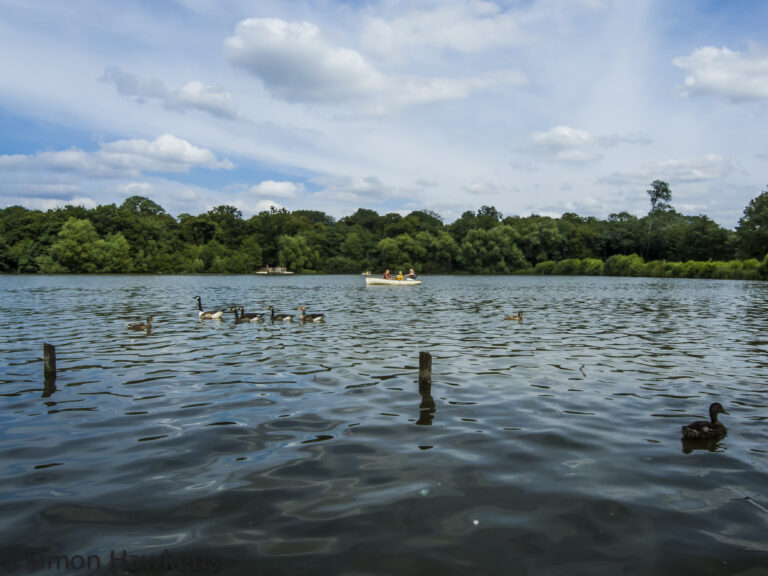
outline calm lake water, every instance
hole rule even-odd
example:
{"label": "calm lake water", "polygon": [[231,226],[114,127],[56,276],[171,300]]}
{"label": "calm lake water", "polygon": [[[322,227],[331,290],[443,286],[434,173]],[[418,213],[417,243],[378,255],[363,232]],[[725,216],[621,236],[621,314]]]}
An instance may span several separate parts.
{"label": "calm lake water", "polygon": [[[768,283],[614,278],[488,277],[424,277],[421,287],[365,287],[360,276],[255,277],[251,276],[3,276],[0,280],[5,305],[0,360],[0,565],[7,573],[162,573],[406,575],[766,574],[768,565]],[[231,312],[219,320],[199,321],[194,296],[199,294],[206,310],[242,304],[249,311],[297,312],[299,304],[327,315],[325,323],[234,323]],[[731,415],[721,417],[730,433],[716,444],[683,445],[679,426],[704,417],[712,401],[721,401]],[[58,369],[55,391],[43,389],[43,342],[56,345]],[[418,392],[418,360],[421,349],[434,356],[431,394]],[[125,328],[151,314],[156,322],[150,335]],[[525,311],[523,323],[502,320],[517,309]]]}

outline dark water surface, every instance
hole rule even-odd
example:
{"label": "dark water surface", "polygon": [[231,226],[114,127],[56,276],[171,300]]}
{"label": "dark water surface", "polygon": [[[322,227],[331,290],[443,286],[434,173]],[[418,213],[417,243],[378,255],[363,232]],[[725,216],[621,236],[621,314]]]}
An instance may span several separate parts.
{"label": "dark water surface", "polygon": [[[0,371],[0,570],[9,573],[141,573],[310,574],[713,574],[768,574],[768,283],[602,278],[485,277],[426,277],[419,287],[368,287],[356,276],[276,277],[208,276],[159,277],[0,277],[4,308]],[[328,315],[324,324],[277,323],[234,324],[232,315],[199,322],[193,297],[199,293],[206,309],[240,304],[255,312],[274,304],[277,311],[294,313],[300,304]],[[726,405],[729,434],[717,444],[691,446],[681,443],[679,426],[704,416],[713,400]],[[54,392],[43,390],[42,342],[56,345],[59,371]],[[417,379],[419,350],[433,353],[432,394],[420,395]],[[150,313],[156,318],[152,334],[127,330],[125,323],[141,321]],[[523,323],[502,320],[520,308],[526,315]]]}

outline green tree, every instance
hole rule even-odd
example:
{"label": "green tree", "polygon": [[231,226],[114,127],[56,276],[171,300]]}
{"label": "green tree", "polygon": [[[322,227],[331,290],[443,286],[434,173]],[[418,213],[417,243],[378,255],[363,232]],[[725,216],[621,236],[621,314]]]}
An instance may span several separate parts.
{"label": "green tree", "polygon": [[7,250],[8,260],[13,271],[17,273],[23,273],[36,272],[38,269],[36,258],[41,255],[41,248],[39,244],[31,239],[27,238],[17,242]]}
{"label": "green tree", "polygon": [[58,264],[67,271],[75,273],[96,271],[97,267],[94,257],[96,244],[99,239],[95,227],[89,220],[79,219],[73,217],[66,221],[58,236],[58,240],[51,246],[50,255],[54,262]]}
{"label": "green tree", "polygon": [[377,245],[377,249],[382,268],[394,269],[399,266],[403,266],[400,259],[400,252],[397,241],[393,238],[382,238]]}
{"label": "green tree", "polygon": [[484,229],[490,229],[500,224],[503,217],[502,213],[498,211],[495,207],[483,205],[477,212],[477,226]]}
{"label": "green tree", "polygon": [[627,255],[641,252],[643,248],[643,236],[642,225],[639,219],[635,216],[623,210],[622,212],[610,214],[607,221],[602,224],[602,244],[603,248],[602,257],[608,257],[617,254]]}
{"label": "green tree", "polygon": [[648,215],[648,230],[646,255],[649,259],[652,254],[652,239],[654,222],[660,214],[671,208],[670,202],[672,194],[668,184],[660,180],[653,180],[651,187],[647,192],[650,198],[651,205],[651,209]]}
{"label": "green tree", "polygon": [[662,211],[670,209],[670,204],[672,193],[667,182],[659,180],[654,180],[651,185],[651,188],[647,192],[650,198],[651,206],[651,212]]}
{"label": "green tree", "polygon": [[350,231],[340,246],[340,254],[353,261],[357,261],[362,260],[365,254],[365,247],[360,234],[354,231]]}
{"label": "green tree", "polygon": [[281,235],[278,240],[279,253],[278,257],[280,265],[297,272],[316,270],[320,256],[308,244],[305,237],[301,235],[292,236],[286,235]]}
{"label": "green tree", "polygon": [[682,238],[676,254],[674,256],[675,260],[706,260],[710,259],[717,260],[728,260],[734,256],[733,244],[731,240],[733,233],[721,227],[705,215],[689,217],[683,217],[680,225]]}
{"label": "green tree", "polygon": [[130,247],[128,242],[122,234],[119,232],[104,239],[97,240],[93,247],[92,256],[95,262],[96,271],[110,273],[124,273],[132,271],[133,265],[130,253]]}
{"label": "green tree", "polygon": [[216,225],[205,216],[192,216],[188,214],[181,214],[179,217],[179,232],[183,241],[187,243],[191,243],[202,246],[214,239],[217,229]]}
{"label": "green tree", "polygon": [[468,232],[462,244],[458,259],[464,270],[474,273],[491,274],[506,274],[529,267],[524,255],[515,242],[517,234],[515,230],[505,225],[500,225],[489,230],[482,228],[475,229]]}
{"label": "green tree", "polygon": [[761,259],[768,255],[768,188],[758,196],[750,201],[745,209],[736,229],[736,239],[738,254],[743,258],[754,258]]}
{"label": "green tree", "polygon": [[243,267],[238,272],[248,273],[255,272],[261,267],[263,262],[262,257],[262,251],[257,239],[256,235],[249,235],[243,239],[238,252],[242,255],[242,261],[237,265]]}
{"label": "green tree", "polygon": [[457,257],[459,253],[459,246],[451,235],[446,230],[439,230],[429,253],[433,256],[430,261],[434,268],[426,271],[442,272],[445,273],[453,271],[455,267]]}
{"label": "green tree", "polygon": [[241,238],[245,230],[245,223],[242,218],[242,212],[234,206],[228,205],[220,205],[208,211],[206,215],[208,222],[214,226],[214,238],[226,246],[231,248],[239,244]]}

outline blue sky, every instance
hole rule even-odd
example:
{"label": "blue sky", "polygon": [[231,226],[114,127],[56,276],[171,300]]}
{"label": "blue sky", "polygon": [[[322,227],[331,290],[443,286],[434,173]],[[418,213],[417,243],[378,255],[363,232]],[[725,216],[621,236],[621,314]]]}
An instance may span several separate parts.
{"label": "blue sky", "polygon": [[764,39],[768,4],[762,1],[644,0],[540,0],[487,2],[475,0],[387,0],[366,2],[195,0],[120,2],[93,0],[0,0],[0,204],[45,209],[69,203],[92,207],[138,194],[152,198],[172,214],[200,213],[223,203],[238,206],[246,217],[272,205],[295,209],[317,209],[339,218],[361,207],[383,212],[431,209],[450,222],[463,212],[491,204],[506,215],[575,213],[603,218],[622,209],[641,216],[649,210],[647,190],[656,178],[670,183],[675,209],[690,215],[705,214],[726,227],[734,227],[748,202],[766,188],[768,161],[768,46]]}

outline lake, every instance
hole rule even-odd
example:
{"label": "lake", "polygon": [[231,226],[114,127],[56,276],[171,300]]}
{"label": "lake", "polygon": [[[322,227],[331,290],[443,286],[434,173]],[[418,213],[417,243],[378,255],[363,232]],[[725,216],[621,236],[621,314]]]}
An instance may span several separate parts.
{"label": "lake", "polygon": [[[1,276],[5,333],[0,348],[0,565],[8,574],[99,573],[346,574],[511,574],[552,575],[643,574],[768,574],[768,411],[768,283],[674,279],[555,277],[425,277],[418,287],[365,286],[361,276]],[[235,323],[231,312],[219,320],[198,320],[196,294],[208,310],[242,304],[251,313],[274,306],[277,312],[297,314],[297,305],[326,314],[325,323]],[[682,443],[679,426],[706,417],[710,402],[723,402],[729,434],[716,443]],[[54,390],[43,382],[43,342],[56,345],[58,372]],[[419,351],[432,353],[432,390],[418,390]],[[150,313],[155,319],[151,333],[128,331],[125,323],[143,321]],[[524,322],[504,321],[503,316],[524,310]]]}

